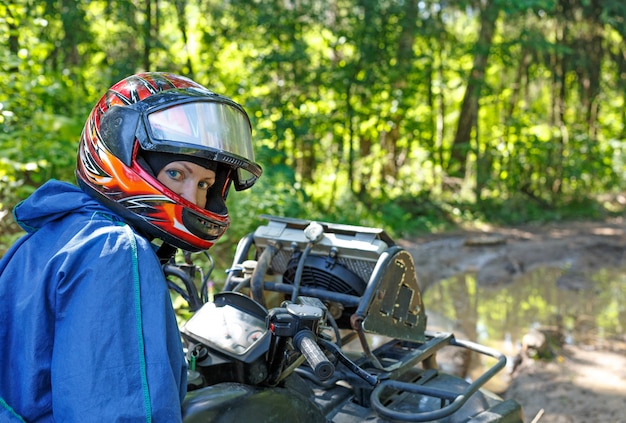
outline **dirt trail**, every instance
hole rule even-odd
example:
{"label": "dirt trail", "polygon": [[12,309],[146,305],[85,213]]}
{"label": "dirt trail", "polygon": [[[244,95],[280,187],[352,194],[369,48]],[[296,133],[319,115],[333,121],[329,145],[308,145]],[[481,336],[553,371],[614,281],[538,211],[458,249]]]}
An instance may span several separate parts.
{"label": "dirt trail", "polygon": [[[511,228],[486,228],[482,230],[432,235],[415,240],[402,241],[401,245],[414,255],[420,282],[424,288],[455,275],[466,272],[476,272],[478,283],[485,285],[505,284],[538,266],[557,265],[568,269],[556,283],[566,289],[583,290],[593,288],[591,274],[601,268],[626,266],[626,224],[620,220],[607,222],[580,222]],[[605,422],[609,423],[626,422],[626,333],[621,339],[605,340],[584,345],[566,345],[557,350],[557,356],[549,360],[535,360],[525,357],[512,373],[512,381],[504,396],[517,399],[523,405],[526,422],[561,423]]]}
{"label": "dirt trail", "polygon": [[618,221],[600,223],[590,222],[582,222],[513,228],[486,228],[480,231],[468,231],[431,235],[414,240],[400,242],[403,247],[413,254],[421,284],[424,289],[433,283],[460,273],[476,270],[478,281],[482,285],[508,284],[516,277],[537,267],[547,265],[567,265],[569,271],[559,283],[571,288],[584,289],[580,275],[596,271],[601,268],[621,266],[626,263],[626,224]]}
{"label": "dirt trail", "polygon": [[618,351],[570,346],[565,346],[556,360],[546,361],[527,360],[514,372],[512,386],[507,391],[504,397],[517,399],[523,406],[526,422],[561,423],[586,422],[611,423],[626,422],[626,350],[623,342]]}

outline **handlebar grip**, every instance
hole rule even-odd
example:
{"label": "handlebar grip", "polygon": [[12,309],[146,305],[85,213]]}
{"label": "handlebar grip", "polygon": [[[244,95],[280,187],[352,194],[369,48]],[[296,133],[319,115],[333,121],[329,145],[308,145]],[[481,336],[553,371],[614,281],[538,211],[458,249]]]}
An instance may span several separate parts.
{"label": "handlebar grip", "polygon": [[303,355],[313,370],[316,376],[321,380],[325,380],[332,376],[334,372],[334,366],[328,359],[317,344],[313,333],[308,330],[300,330],[293,338],[295,346]]}

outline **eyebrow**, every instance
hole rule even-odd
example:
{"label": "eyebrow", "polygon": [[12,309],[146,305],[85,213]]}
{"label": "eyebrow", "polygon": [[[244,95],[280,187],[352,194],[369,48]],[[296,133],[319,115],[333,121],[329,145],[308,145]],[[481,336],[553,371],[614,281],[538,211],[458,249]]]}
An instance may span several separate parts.
{"label": "eyebrow", "polygon": [[[190,166],[188,166],[187,162],[181,161],[177,162],[190,174],[196,174]],[[211,176],[202,177],[201,180],[208,182],[212,182],[215,183],[216,178],[215,171],[210,171],[214,174]],[[208,170],[210,169],[205,169]]]}
{"label": "eyebrow", "polygon": [[180,166],[184,167],[185,170],[189,173],[194,173],[192,169],[190,168],[186,162],[181,161],[177,163],[181,165]]}

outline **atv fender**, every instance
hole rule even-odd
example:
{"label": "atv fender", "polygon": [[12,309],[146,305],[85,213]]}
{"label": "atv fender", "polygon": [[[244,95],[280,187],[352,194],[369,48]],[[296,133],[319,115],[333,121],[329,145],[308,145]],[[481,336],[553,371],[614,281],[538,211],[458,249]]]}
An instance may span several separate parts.
{"label": "atv fender", "polygon": [[221,383],[188,393],[183,404],[183,423],[190,423],[226,423],[252,421],[256,423],[265,423],[281,421],[287,421],[297,423],[322,423],[327,421],[316,405],[299,393],[283,388],[277,387],[271,388],[267,387],[261,388],[235,383]]}

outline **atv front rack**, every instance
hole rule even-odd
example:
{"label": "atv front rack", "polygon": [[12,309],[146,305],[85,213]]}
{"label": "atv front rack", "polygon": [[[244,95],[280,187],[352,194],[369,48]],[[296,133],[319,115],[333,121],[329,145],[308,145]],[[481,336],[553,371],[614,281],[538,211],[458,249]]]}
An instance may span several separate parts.
{"label": "atv front rack", "polygon": [[[372,408],[380,415],[395,421],[420,422],[433,421],[445,418],[456,412],[489,380],[506,366],[506,357],[496,350],[468,341],[455,339],[454,334],[427,331],[427,341],[421,345],[417,346],[413,342],[403,343],[403,348],[416,347],[412,352],[403,356],[400,361],[386,368],[395,370],[379,375],[380,381],[371,394]],[[446,346],[451,346],[463,348],[496,359],[496,363],[488,369],[473,382],[462,389],[448,386],[443,388],[427,385],[438,377],[439,373],[436,369],[426,369],[417,380],[410,382],[401,381],[402,375],[406,370],[413,367],[420,362],[426,362],[434,357],[436,352]],[[399,411],[393,408],[395,403],[392,398],[402,393],[417,394],[438,399],[440,400],[441,408],[434,410],[417,412]],[[392,341],[376,349],[375,355],[380,356],[396,355],[390,351],[397,347]]]}
{"label": "atv front rack", "polygon": [[[427,316],[412,255],[394,242],[384,231],[377,229],[271,216],[263,216],[270,221],[239,241],[224,291],[248,289],[252,298],[264,307],[267,293],[278,293],[282,295],[268,296],[271,300],[291,298],[292,302],[300,296],[313,297],[323,302],[330,327],[334,329],[337,342],[332,343],[319,336],[317,342],[346,366],[336,369],[334,376],[322,381],[307,377],[320,388],[319,405],[324,404],[327,421],[351,421],[350,417],[358,414],[362,421],[371,421],[377,415],[383,420],[417,422],[443,420],[464,409],[450,420],[461,421],[457,416],[480,416],[478,421],[491,421],[494,414],[513,417],[507,421],[519,422],[520,409],[517,403],[477,392],[506,365],[506,356],[495,350],[472,342],[456,340],[453,334],[426,330]],[[457,347],[495,359],[496,363],[471,383],[461,378],[438,371],[436,361],[437,352],[445,346]],[[363,355],[354,361],[343,354],[342,346],[352,341],[358,337]],[[390,341],[373,349],[369,336],[381,337]],[[334,381],[345,380],[353,384],[353,391]],[[300,368],[301,374],[309,376],[309,369]],[[340,330],[346,330],[350,333],[341,338]]]}

